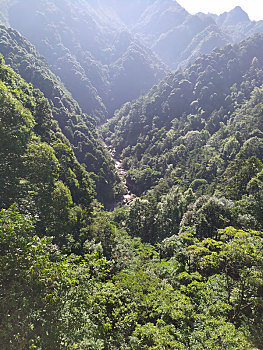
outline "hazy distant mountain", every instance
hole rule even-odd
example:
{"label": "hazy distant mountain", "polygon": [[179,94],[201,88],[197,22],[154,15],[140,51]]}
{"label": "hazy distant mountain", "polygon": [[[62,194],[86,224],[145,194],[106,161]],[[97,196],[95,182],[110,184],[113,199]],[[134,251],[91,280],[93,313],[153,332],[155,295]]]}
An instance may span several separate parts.
{"label": "hazy distant mountain", "polygon": [[[198,178],[208,179],[208,160],[213,158],[216,152],[221,152],[222,161],[218,167],[222,170],[213,172],[213,181],[217,179],[218,174],[228,165],[243,144],[252,137],[257,136],[260,140],[254,139],[250,140],[251,156],[256,156],[263,161],[262,114],[258,117],[253,117],[257,110],[248,112],[245,118],[246,112],[237,110],[253,96],[257,97],[256,102],[262,104],[262,88],[259,97],[258,93],[263,81],[263,34],[258,34],[235,45],[228,45],[221,49],[214,50],[211,54],[201,56],[192,64],[184,70],[178,71],[169,75],[145,95],[134,102],[124,105],[109,122],[105,129],[105,136],[120,155],[128,171],[128,178],[135,193],[139,195],[153,187],[159,183],[161,191],[167,189],[161,179],[165,178],[168,183],[183,186],[186,191],[191,182]],[[226,156],[226,149],[222,146],[228,137],[233,137],[235,134],[240,144],[235,152],[235,147],[231,142],[228,149],[230,155]],[[211,154],[207,154],[209,147],[212,147]],[[197,174],[195,166],[199,169],[204,168]],[[235,128],[232,124],[235,116]]]}
{"label": "hazy distant mountain", "polygon": [[235,43],[258,32],[263,32],[263,21],[250,21],[247,13],[238,6],[229,12],[226,12],[218,16],[211,14],[208,15],[200,13],[196,15],[191,15],[174,0],[167,0],[163,1],[157,0],[151,3],[141,16],[136,24],[132,27],[132,31],[148,44],[164,61],[172,69],[176,69],[180,66],[186,65],[202,54],[211,52],[215,47],[222,47],[228,43]]}
{"label": "hazy distant mountain", "polygon": [[205,17],[212,17],[216,23],[220,28],[222,32],[229,36],[232,42],[238,42],[244,38],[252,35],[258,32],[263,33],[263,20],[259,21],[251,21],[247,13],[239,6],[237,6],[232,10],[228,12],[224,12],[223,14],[219,15],[211,14],[207,15],[201,14],[197,14]]}
{"label": "hazy distant mountain", "polygon": [[104,120],[125,102],[135,99],[148,90],[162,78],[167,72],[187,65],[203,53],[210,53],[215,47],[222,47],[229,43],[235,43],[257,32],[263,32],[263,21],[255,22],[251,21],[246,13],[239,7],[220,15],[204,14],[191,15],[174,0],[136,0],[132,1],[114,0],[77,0],[73,2],[69,0],[52,1],[48,0],[39,1],[31,0],[0,1],[1,19],[3,23],[7,23],[20,32],[35,45],[37,49],[47,60],[54,73],[58,75],[85,112]]}
{"label": "hazy distant mountain", "polygon": [[55,2],[47,0],[41,1],[25,0],[19,0],[14,2],[9,1],[9,16],[8,21],[11,26],[20,32],[35,45],[39,52],[46,58],[52,69],[61,79],[86,113],[98,116],[103,119],[116,108],[120,107],[123,103],[135,98],[148,89],[166,74],[167,70],[163,64],[150,49],[146,47],[127,32],[115,13],[104,6],[104,11],[100,10],[103,4],[95,1],[89,2],[82,0],[72,2],[68,0]]}
{"label": "hazy distant mountain", "polygon": [[236,6],[235,8],[228,12],[225,12],[219,15],[211,14],[211,15],[214,19],[217,25],[221,26],[220,27],[224,26],[228,26],[235,25],[246,22],[250,22],[249,16],[248,15],[240,6]]}
{"label": "hazy distant mountain", "polygon": [[122,28],[128,28],[133,35],[138,38],[154,51],[172,69],[176,69],[181,66],[185,66],[202,54],[211,52],[215,47],[222,47],[228,43],[235,43],[258,32],[263,32],[263,21],[254,22],[250,20],[246,12],[242,8],[238,6],[229,12],[219,15],[198,13],[197,15],[190,15],[176,0],[150,0],[144,1],[140,0],[132,1],[112,0],[108,1],[104,0],[92,0],[92,4],[97,12],[102,12],[105,17],[109,16],[113,14],[117,23],[121,24]]}

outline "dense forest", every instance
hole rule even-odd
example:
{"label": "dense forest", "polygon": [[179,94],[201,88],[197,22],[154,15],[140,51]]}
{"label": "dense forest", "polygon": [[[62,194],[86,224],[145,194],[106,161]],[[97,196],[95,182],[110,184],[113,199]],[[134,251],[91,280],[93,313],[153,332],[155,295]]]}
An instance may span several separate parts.
{"label": "dense forest", "polygon": [[36,48],[47,60],[52,70],[61,80],[77,101],[84,112],[97,117],[104,121],[117,109],[124,103],[133,100],[148,90],[171,70],[186,66],[190,62],[202,54],[211,52],[215,47],[222,47],[228,43],[235,43],[258,32],[263,32],[263,21],[250,21],[247,14],[239,7],[220,16],[199,14],[191,15],[174,0],[135,0],[131,1],[115,0],[77,0],[73,2],[69,0],[61,0],[57,1],[47,0],[38,1],[32,0],[1,0],[0,5],[0,10],[2,14],[2,23],[17,30],[33,44]]}
{"label": "dense forest", "polygon": [[111,113],[125,102],[129,101],[137,97],[164,76],[167,71],[165,66],[153,53],[150,49],[137,40],[127,31],[119,26],[117,31],[115,26],[111,24],[111,20],[101,17],[88,1],[84,0],[71,1],[67,0],[55,2],[48,0],[41,1],[29,0],[23,0],[10,3],[8,24],[15,28],[35,45],[37,49],[47,60],[55,74],[58,75],[80,105],[84,112],[99,117],[102,121]]}
{"label": "dense forest", "polygon": [[96,127],[99,123],[97,117],[92,117],[82,112],[81,108],[58,78],[51,71],[46,62],[29,42],[13,29],[8,29],[4,26],[0,26],[0,51],[7,63],[29,83],[31,83],[37,88],[41,90],[49,101],[54,118],[58,123],[63,133],[69,140],[76,156],[81,164],[85,165],[87,171],[93,173],[92,176],[96,184],[96,190],[98,197],[107,207],[119,192],[119,180],[115,173],[114,165],[106,149],[102,140],[98,135]]}
{"label": "dense forest", "polygon": [[[219,15],[198,13],[192,16],[174,0],[84,0],[68,1],[0,0],[0,184],[0,348],[4,350],[162,350],[166,349],[185,350],[263,350],[263,33],[263,22],[251,21],[246,13],[239,7]],[[126,193],[132,194],[130,201],[124,200]]]}

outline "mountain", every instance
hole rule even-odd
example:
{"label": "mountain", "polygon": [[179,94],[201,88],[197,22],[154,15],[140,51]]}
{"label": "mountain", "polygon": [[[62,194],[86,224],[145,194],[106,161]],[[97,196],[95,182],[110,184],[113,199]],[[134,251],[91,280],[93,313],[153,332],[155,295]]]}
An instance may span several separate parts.
{"label": "mountain", "polygon": [[219,16],[211,14],[207,15],[203,14],[191,15],[174,0],[156,0],[124,2],[119,0],[106,1],[102,0],[93,0],[89,2],[82,0],[78,0],[73,3],[67,0],[60,1],[55,3],[47,0],[40,2],[29,0],[24,1],[20,0],[12,1],[8,0],[0,3],[3,24],[13,27],[29,40],[46,59],[51,69],[61,80],[85,113],[97,117],[100,121],[104,121],[126,102],[131,101],[147,91],[171,70],[186,66],[202,54],[211,52],[215,47],[222,47],[229,43],[235,43],[255,33],[263,30],[262,21],[256,22],[250,21],[246,13],[239,7]]}
{"label": "mountain", "polygon": [[5,63],[1,57],[0,73],[1,79],[1,125],[0,129],[1,141],[1,152],[0,157],[1,167],[1,180],[0,184],[1,190],[1,208],[8,209],[11,205],[16,205],[20,212],[25,214],[29,213],[35,217],[36,230],[39,235],[53,236],[53,241],[66,251],[77,249],[74,245],[80,234],[77,222],[91,211],[95,193],[93,182],[89,175],[76,159],[69,142],[62,133],[57,124],[53,119],[52,112],[48,101],[40,91],[33,89],[32,85],[27,83],[9,67]]}
{"label": "mountain", "polygon": [[83,111],[104,121],[126,102],[131,101],[147,91],[171,70],[186,66],[202,54],[211,52],[215,47],[222,47],[229,43],[235,43],[255,33],[263,30],[262,21],[256,22],[250,21],[246,13],[239,7],[219,16],[201,14],[191,15],[174,0],[156,0],[124,2],[119,0],[93,0],[89,2],[82,0],[72,2],[65,0],[55,3],[48,0],[38,2],[31,0],[17,0],[15,1],[4,1],[0,4],[3,15],[2,22],[9,25],[17,30],[30,41],[42,55],[46,58],[51,69],[62,81],[78,102]]}
{"label": "mountain", "polygon": [[200,13],[196,15],[191,15],[174,0],[166,0],[164,1],[155,1],[149,5],[136,24],[131,28],[132,32],[139,36],[143,40],[153,49],[170,68],[174,70],[180,67],[185,67],[200,55],[211,52],[215,47],[222,47],[229,43],[235,43],[256,33],[263,31],[262,21],[255,22],[250,20],[247,14],[238,6],[229,12],[226,12],[219,16],[211,14],[207,15]]}
{"label": "mountain", "polygon": [[228,12],[224,12],[224,13],[218,16],[215,15],[214,17],[216,21],[216,22],[220,27],[233,26],[240,24],[246,23],[251,21],[250,20],[248,15],[240,6],[236,6],[235,8]]}
{"label": "mountain", "polygon": [[[262,27],[262,21],[252,22],[240,7],[222,15],[204,14],[191,15],[174,0],[42,0],[0,0],[0,72],[0,345],[5,350],[50,349],[109,350],[174,349],[203,350],[208,349],[263,350],[263,84],[263,33],[245,38]],[[179,66],[175,72],[166,74]]]}
{"label": "mountain", "polygon": [[[228,12],[224,12],[223,14],[219,15],[209,14],[208,17],[212,17],[216,23],[225,34],[231,38],[232,43],[236,43],[247,37],[248,37],[256,33],[262,33],[263,29],[263,20],[257,21],[250,21],[249,17],[245,11],[239,6],[237,6],[232,10]],[[203,16],[207,16],[202,14],[197,14]]]}
{"label": "mountain", "polygon": [[[27,38],[47,60],[53,72],[58,75],[80,105],[84,112],[103,120],[118,107],[124,103],[139,96],[142,92],[147,90],[155,83],[164,76],[167,70],[164,64],[156,57],[152,51],[126,32],[120,23],[117,27],[114,14],[109,19],[100,12],[98,6],[94,8],[85,0],[55,2],[46,0],[39,2],[27,0],[21,1],[9,2],[8,23]],[[124,92],[119,96],[119,91]]]}
{"label": "mountain", "polygon": [[[164,232],[161,219],[157,220],[162,196],[173,194],[177,215],[172,211],[164,220],[174,222],[171,229],[177,234],[180,225],[191,225],[196,221],[185,218],[187,205],[181,203],[180,196],[190,196],[192,202],[202,196],[224,197],[239,208],[233,216],[225,218],[223,225],[227,222],[232,225],[243,227],[253,224],[255,229],[262,229],[262,217],[254,210],[248,209],[250,200],[262,208],[262,193],[255,199],[249,185],[258,178],[260,182],[263,158],[262,127],[262,108],[261,104],[263,73],[263,35],[259,34],[233,46],[228,45],[223,49],[216,49],[210,54],[199,58],[185,70],[172,74],[151,89],[150,92],[133,103],[126,103],[105,126],[104,135],[108,143],[115,149],[127,171],[127,180],[132,191],[139,196],[144,194],[149,204],[150,222],[141,223],[139,218],[145,218],[145,214],[134,215],[133,210],[147,210],[146,202],[138,200],[130,208],[133,221],[126,219],[132,225],[130,231],[141,232],[144,239],[154,242],[159,239],[159,232]],[[248,222],[241,216],[249,210]],[[200,229],[203,235],[210,230],[205,225],[205,229]],[[138,220],[138,227],[134,224],[136,216]],[[244,207],[239,209],[241,201]],[[236,215],[239,210],[240,219]]]}
{"label": "mountain", "polygon": [[[219,15],[199,13],[195,15],[190,15],[176,0],[161,0],[124,2],[120,0],[110,1],[98,0],[92,3],[94,8],[109,14],[114,12],[114,19],[124,27],[128,28],[131,33],[138,38],[154,51],[172,70],[186,66],[202,54],[208,53],[217,47],[223,47],[228,43],[236,43],[258,32],[263,32],[262,21],[251,21],[246,13],[241,7],[237,6],[232,10]],[[127,12],[127,3],[129,7]]]}
{"label": "mountain", "polygon": [[117,177],[113,163],[110,156],[98,134],[96,129],[97,121],[91,117],[83,113],[77,102],[73,98],[61,82],[51,71],[47,63],[29,42],[17,32],[15,30],[1,26],[0,29],[0,51],[7,63],[29,83],[33,83],[34,87],[40,89],[48,100],[51,106],[54,119],[58,121],[59,126],[68,139],[77,158],[80,163],[85,165],[87,171],[93,173],[93,177],[95,181],[98,198],[106,205],[110,205],[114,199],[117,185],[119,181]]}
{"label": "mountain", "polygon": [[[228,116],[223,117],[218,130],[205,146],[215,153],[215,159],[206,168],[208,181],[216,166],[224,191],[234,200],[200,195],[206,183],[198,177],[190,190],[182,193],[175,188],[163,196],[156,192],[147,197],[137,200],[129,207],[118,208],[112,213],[104,212],[94,198],[93,184],[88,174],[75,158],[68,142],[54,121],[48,101],[41,92],[28,84],[1,60],[0,65],[0,173],[1,202],[0,219],[0,344],[7,349],[28,349],[33,348],[58,350],[71,349],[116,349],[125,348],[129,350],[146,348],[203,349],[262,349],[262,289],[263,233],[249,229],[262,221],[263,166],[259,159],[262,155],[262,88],[255,89],[250,95],[245,83],[239,95],[236,85],[232,89],[233,110],[228,125],[222,124]],[[248,72],[247,81],[262,75],[262,56],[256,55]],[[193,134],[188,134],[185,145],[192,148],[192,156],[203,151]],[[262,48],[261,37],[242,44],[249,51],[254,47],[254,54]],[[218,56],[223,62],[241,49],[236,47],[230,55],[229,47]],[[246,230],[225,226],[234,222],[238,225],[248,225]],[[199,67],[206,64],[213,55],[199,59]],[[148,242],[158,233],[159,245],[153,245]],[[178,220],[185,209],[182,221],[184,225],[178,233]],[[224,160],[229,164],[225,173],[220,176]],[[203,166],[193,164],[195,175]],[[191,125],[199,130],[197,117]],[[176,173],[169,180],[176,180]]]}

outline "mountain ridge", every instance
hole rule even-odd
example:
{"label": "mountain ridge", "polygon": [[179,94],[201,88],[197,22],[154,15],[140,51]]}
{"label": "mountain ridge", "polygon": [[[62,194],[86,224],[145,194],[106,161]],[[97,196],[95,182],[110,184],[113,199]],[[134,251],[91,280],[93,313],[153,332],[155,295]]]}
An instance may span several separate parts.
{"label": "mountain ridge", "polygon": [[[41,3],[30,0],[22,1],[18,0],[13,2],[9,1],[2,1],[3,23],[8,23],[35,45],[37,49],[48,61],[53,72],[61,78],[67,88],[78,101],[83,111],[104,120],[113,115],[115,109],[120,108],[123,103],[139,97],[141,93],[147,91],[171,70],[175,70],[180,67],[185,67],[201,54],[208,53],[216,47],[222,47],[229,43],[235,43],[257,32],[263,32],[263,21],[254,22],[249,21],[243,10],[237,8],[227,13],[220,15],[229,18],[236,15],[237,19],[232,23],[219,20],[220,16],[200,14],[191,15],[175,1],[171,0],[164,1],[144,1],[138,0],[124,4],[120,0],[110,1],[97,1],[87,2],[82,0],[72,3],[66,0],[61,3],[53,3],[47,0]],[[121,39],[126,47],[125,52],[119,50],[118,39],[122,33],[126,33]],[[117,90],[122,92],[120,99]],[[82,36],[83,31],[90,34]],[[26,16],[31,19],[25,22]],[[140,72],[136,78],[136,71]],[[78,17],[78,21],[73,20]]]}
{"label": "mountain ridge", "polygon": [[[15,5],[12,20],[31,37],[44,56],[15,28],[0,27],[0,50],[7,62],[0,56],[0,342],[4,350],[67,350],[146,350],[160,349],[201,350],[258,350],[263,349],[263,113],[263,34],[257,34],[237,44],[229,43],[260,27],[260,23],[245,22],[220,28],[211,16],[188,14],[173,1],[132,0],[71,0],[0,0],[1,19],[7,24],[9,4]],[[169,70],[150,47],[157,42],[169,64],[187,66],[160,78]],[[118,200],[127,191],[126,184],[138,195],[127,205]],[[127,183],[120,183],[106,145],[117,158],[116,167]],[[130,28],[140,22],[140,33],[135,34],[121,23],[128,20]],[[142,10],[147,11],[147,17],[140,17]],[[218,43],[225,47],[213,49]],[[161,21],[153,27],[157,17]]]}

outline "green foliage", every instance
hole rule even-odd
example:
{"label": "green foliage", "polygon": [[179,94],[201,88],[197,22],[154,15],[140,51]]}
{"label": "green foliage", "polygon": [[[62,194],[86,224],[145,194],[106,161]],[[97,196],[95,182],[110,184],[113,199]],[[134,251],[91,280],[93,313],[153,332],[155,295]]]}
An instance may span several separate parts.
{"label": "green foliage", "polygon": [[[168,76],[144,96],[133,103],[124,105],[106,125],[103,132],[106,140],[112,144],[127,170],[127,182],[133,193],[144,196],[143,202],[137,201],[128,213],[133,215],[132,219],[127,218],[126,223],[129,233],[137,234],[147,241],[154,242],[177,233],[182,226],[193,226],[199,237],[216,236],[217,229],[232,225],[244,228],[262,229],[262,221],[260,212],[262,207],[261,182],[257,177],[262,168],[262,126],[262,81],[259,76],[262,72],[262,53],[260,49],[263,35],[257,35],[237,45],[215,50],[212,54],[201,57],[184,71],[179,71]],[[239,68],[234,75],[229,74],[232,59]],[[249,79],[256,64],[258,79]],[[147,202],[148,208],[143,212],[138,209],[140,203],[141,208]],[[209,100],[214,93],[217,97],[212,104]],[[159,203],[158,208],[153,198],[158,198]],[[177,194],[173,201],[174,190]]]}
{"label": "green foliage", "polygon": [[[48,0],[40,2],[29,1],[26,3],[20,0],[14,4],[9,2],[7,6],[10,10],[8,14],[9,23],[32,43],[45,58],[54,72],[61,80],[77,101],[84,112],[103,121],[124,103],[140,96],[142,92],[152,87],[160,78],[164,77],[166,70],[165,66],[152,51],[133,36],[121,24],[121,19],[117,20],[119,13],[114,14],[114,9],[109,11],[108,7],[114,3],[101,4],[102,10],[98,9],[97,3],[81,1],[74,3],[67,1],[62,4],[53,3]],[[51,87],[51,83],[47,78],[41,89],[45,95]],[[21,64],[27,69],[25,60]],[[57,103],[57,108],[61,107],[61,103]],[[124,12],[128,11],[124,7]],[[89,33],[88,37],[85,33]]]}
{"label": "green foliage", "polygon": [[[89,223],[92,210],[91,206],[94,196],[93,184],[88,174],[77,161],[71,149],[63,142],[64,138],[57,126],[54,125],[50,108],[48,102],[38,90],[34,90],[31,85],[27,84],[7,66],[1,61],[0,72],[2,79],[1,84],[1,116],[0,123],[1,155],[0,159],[1,167],[1,178],[0,182],[1,194],[1,208],[7,208],[14,203],[18,203],[20,210],[25,213],[29,213],[37,218],[36,228],[39,235],[53,235],[55,242],[68,251],[76,249],[80,251],[82,242],[78,241],[81,228],[80,221]],[[64,175],[69,171],[70,177]]]}
{"label": "green foliage", "polygon": [[51,349],[75,348],[78,336],[82,336],[80,343],[90,336],[93,326],[84,312],[76,314],[74,310],[81,301],[98,281],[105,278],[107,271],[105,260],[99,259],[94,255],[86,256],[82,259],[78,257],[63,257],[55,246],[51,245],[51,239],[36,237],[34,230],[34,220],[28,215],[20,215],[15,207],[0,212],[0,244],[2,253],[0,258],[1,274],[0,281],[1,295],[0,312],[1,316],[0,333],[1,346],[5,349]]}
{"label": "green foliage", "polygon": [[31,114],[22,105],[19,101],[15,99],[2,82],[0,84],[0,97],[1,101],[0,103],[1,107],[0,134],[0,162],[1,164],[0,169],[1,177],[0,183],[1,193],[1,207],[10,205],[15,198],[20,186],[20,182],[21,174],[19,174],[18,168],[22,166],[22,157],[26,150],[27,145],[32,135],[34,123],[34,120]]}
{"label": "green foliage", "polygon": [[[21,93],[15,92],[18,99],[24,99],[24,107],[29,108],[34,117],[36,124],[34,129],[37,135],[41,135],[41,140],[53,144],[59,136],[61,141],[71,147],[80,163],[85,165],[87,171],[96,173],[95,179],[97,195],[100,201],[109,206],[115,197],[114,188],[119,181],[114,171],[114,167],[111,159],[105,147],[96,130],[97,120],[83,113],[78,104],[56,76],[51,71],[46,62],[29,42],[14,30],[0,26],[0,52],[4,57],[6,62],[29,83],[31,83],[43,93],[30,89],[20,81],[26,94],[30,92],[35,102],[30,102],[26,96],[22,96]],[[3,80],[12,79],[9,75],[8,70],[2,68],[1,76]],[[64,135],[62,135],[53,118],[57,121]],[[76,162],[71,154],[71,162]]]}
{"label": "green foliage", "polygon": [[[139,95],[139,90],[156,81],[163,71],[147,49],[124,31],[114,38],[115,29],[103,25],[105,18],[92,10],[93,2],[65,2],[69,8],[48,1],[15,2],[7,15],[34,41],[45,55],[55,72],[60,75],[84,108],[100,118],[95,119],[84,114],[70,95],[32,46],[12,29],[0,28],[0,47],[8,62],[29,82],[43,91],[35,90],[0,60],[0,187],[1,193],[0,232],[0,343],[3,349],[88,349],[107,350],[124,349],[262,349],[263,277],[263,256],[262,211],[263,207],[262,142],[262,36],[258,35],[238,45],[215,50],[211,55],[202,57],[186,69],[170,75],[137,101],[125,104],[104,129],[105,138],[122,158],[127,171],[127,184],[135,193],[144,195],[125,207],[119,207],[112,212],[106,212],[94,198],[93,181],[75,156],[93,173],[100,199],[110,206],[118,186],[113,163],[96,130],[98,119],[106,116],[103,103],[113,110],[122,102]],[[132,8],[148,9],[149,24],[154,13],[162,13],[155,32],[168,30],[175,20],[179,28],[185,16],[176,1],[163,13],[164,2],[140,4],[137,0],[130,4],[130,22],[140,21]],[[204,50],[211,48],[215,37],[220,43],[225,39],[214,26],[209,32],[206,17],[189,17],[185,25],[202,40]],[[185,37],[181,27],[160,38],[159,47],[170,38]],[[140,23],[142,33],[147,29],[147,23]],[[147,85],[138,84],[140,77]],[[59,125],[69,140],[60,132]]]}
{"label": "green foliage", "polygon": [[[226,192],[231,199],[241,199],[242,195],[247,194],[247,187],[251,180],[259,173],[263,166],[261,161],[254,156],[247,159],[242,158],[238,159],[238,158],[232,163],[228,167],[225,173],[227,186],[225,188]],[[251,184],[248,188],[250,188]]]}

